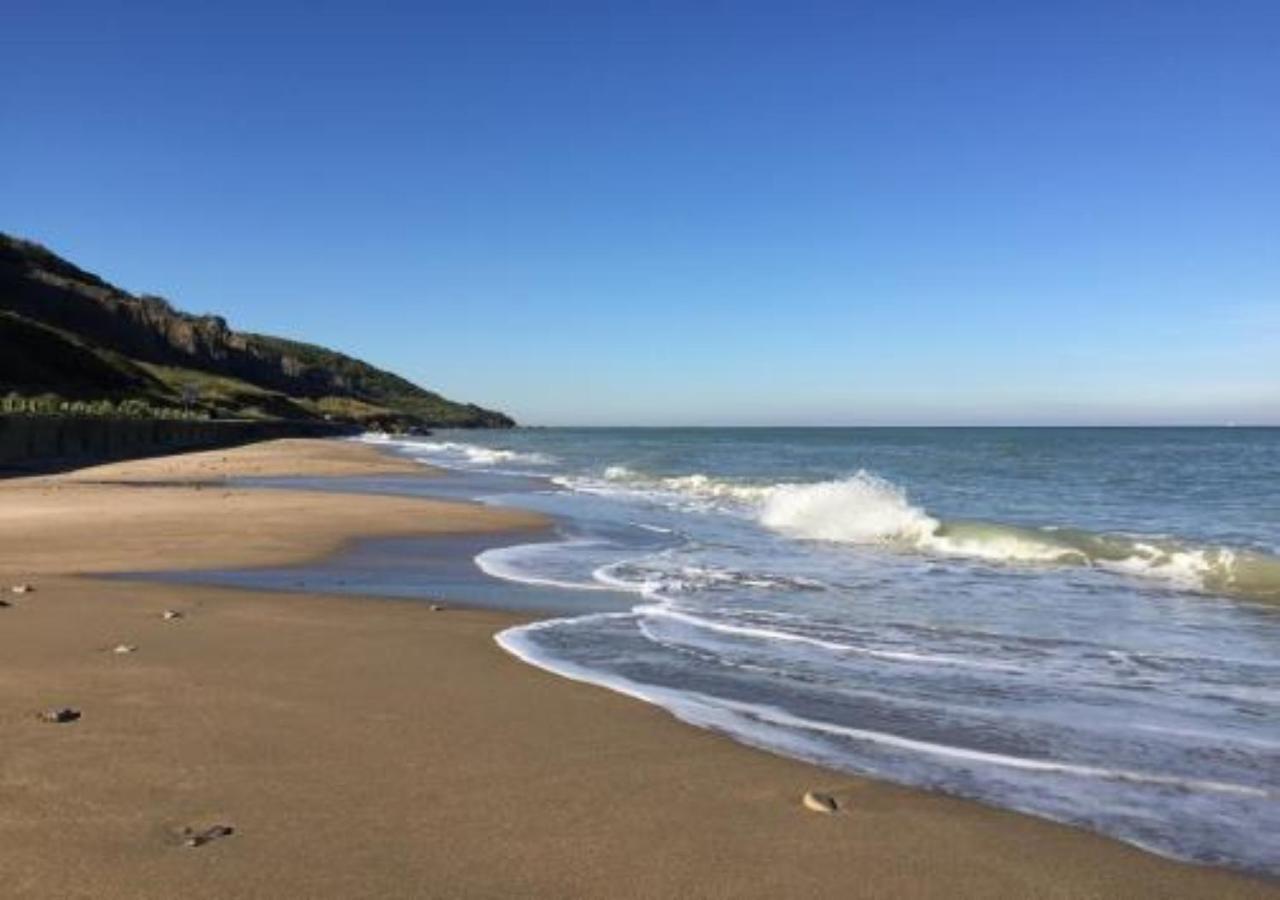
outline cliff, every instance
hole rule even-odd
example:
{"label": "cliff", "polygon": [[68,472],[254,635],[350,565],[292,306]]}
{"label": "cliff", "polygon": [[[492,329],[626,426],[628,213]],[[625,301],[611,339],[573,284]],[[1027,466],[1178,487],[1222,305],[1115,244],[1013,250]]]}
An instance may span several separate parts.
{"label": "cliff", "polygon": [[234,331],[221,316],[184,314],[163,298],[129,293],[80,268],[39,245],[0,233],[0,396],[60,398],[118,403],[128,400],[159,408],[188,408],[215,416],[296,419],[325,419],[388,427],[422,426],[509,427],[515,423],[505,414],[446,399],[396,375],[334,350],[281,338]]}

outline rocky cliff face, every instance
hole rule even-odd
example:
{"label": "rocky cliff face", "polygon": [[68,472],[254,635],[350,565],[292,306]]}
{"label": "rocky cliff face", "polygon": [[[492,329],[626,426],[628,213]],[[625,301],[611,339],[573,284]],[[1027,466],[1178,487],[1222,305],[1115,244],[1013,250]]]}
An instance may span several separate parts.
{"label": "rocky cliff face", "polygon": [[191,369],[236,379],[298,399],[346,398],[396,411],[417,424],[474,427],[509,427],[515,423],[502,413],[450,401],[393,374],[328,349],[277,338],[233,331],[220,316],[182,313],[161,297],[132,295],[79,268],[37,244],[0,234],[0,310],[66,333],[85,344],[104,349],[137,362]]}

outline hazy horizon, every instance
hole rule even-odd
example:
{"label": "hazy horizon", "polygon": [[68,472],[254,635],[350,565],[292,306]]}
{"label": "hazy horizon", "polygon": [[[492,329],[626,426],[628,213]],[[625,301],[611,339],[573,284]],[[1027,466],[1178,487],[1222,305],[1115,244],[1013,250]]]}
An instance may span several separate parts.
{"label": "hazy horizon", "polygon": [[746,4],[722,8],[667,4],[378,4],[227,4],[198,10],[157,3],[32,5],[8,10],[0,47],[6,139],[0,154],[1,230],[36,240],[130,292],[162,294],[187,311],[223,315],[234,327],[332,346],[454,398],[506,410],[523,424],[605,426],[1280,425],[1280,73],[1280,6],[1240,0],[1220,5],[1088,2],[1061,9],[1015,4]]}

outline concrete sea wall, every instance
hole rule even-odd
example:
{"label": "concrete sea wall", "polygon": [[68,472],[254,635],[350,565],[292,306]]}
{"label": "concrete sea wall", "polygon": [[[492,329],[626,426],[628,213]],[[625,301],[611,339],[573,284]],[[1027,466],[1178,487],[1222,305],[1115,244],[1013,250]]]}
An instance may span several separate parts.
{"label": "concrete sea wall", "polygon": [[325,437],[351,433],[351,429],[320,422],[291,422],[240,420],[191,420],[5,415],[0,417],[0,474],[20,474],[24,472],[68,468],[94,462],[148,456],[190,450],[223,447],[285,437]]}

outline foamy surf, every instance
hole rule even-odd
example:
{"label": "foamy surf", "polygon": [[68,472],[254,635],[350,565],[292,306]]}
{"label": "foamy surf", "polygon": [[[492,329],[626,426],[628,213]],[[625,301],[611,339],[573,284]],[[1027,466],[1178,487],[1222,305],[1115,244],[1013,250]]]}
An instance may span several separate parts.
{"label": "foamy surf", "polygon": [[[991,465],[992,438],[981,435],[604,432],[505,434],[492,449],[541,455],[545,489],[505,497],[554,516],[564,532],[558,541],[481,553],[477,565],[502,580],[558,589],[591,612],[503,633],[501,646],[544,668],[657,703],[683,719],[779,753],[1078,824],[1171,856],[1280,875],[1280,748],[1267,724],[1280,719],[1277,619],[1252,601],[1276,598],[1279,530],[1270,526],[1266,474],[1255,469],[1266,448],[1245,443],[1240,464],[1258,490],[1227,492],[1219,479],[1212,509],[1188,515],[1179,485],[1201,452],[1198,436],[1140,435],[1145,444],[1120,453],[1111,433],[1089,437],[1100,447],[1093,455],[1069,434],[1000,435],[1001,464]],[[485,435],[435,436],[417,458],[462,469],[533,471],[533,463],[489,462],[483,453],[458,463],[456,444],[484,444]],[[1116,460],[1142,459],[1141,475]],[[1166,471],[1158,461],[1168,454],[1181,461]],[[1213,434],[1213,452],[1221,457],[1224,437]],[[1186,440],[1197,450],[1177,456]]]}
{"label": "foamy surf", "polygon": [[[1068,760],[990,752],[960,745],[924,740],[797,715],[774,705],[736,700],[699,691],[648,683],[602,668],[576,664],[540,645],[537,637],[560,628],[606,623],[613,628],[631,621],[626,614],[605,614],[541,622],[507,629],[494,637],[498,645],[524,662],[566,678],[604,688],[662,708],[689,724],[722,732],[746,744],[819,764],[936,787],[956,794],[1032,812],[1064,823],[1097,826],[1101,823],[1081,796],[1103,795],[1114,810],[1124,810],[1128,795],[1156,794],[1182,801],[1202,795],[1223,804],[1264,811],[1271,821],[1280,823],[1275,809],[1280,790],[1250,784],[1115,767],[1083,764]],[[1153,833],[1141,812],[1117,813],[1106,822],[1106,830],[1115,837],[1154,852],[1189,861],[1205,861],[1193,845],[1185,845],[1170,833]],[[1270,834],[1262,836],[1264,858],[1280,859],[1280,841]],[[1257,857],[1225,854],[1213,860],[1258,868]],[[864,760],[862,765],[850,765],[849,747],[864,748],[853,756]],[[986,777],[949,778],[959,768]],[[1019,789],[1037,793],[1034,802],[1017,797]],[[895,762],[880,768],[867,760],[886,759]],[[1274,865],[1263,863],[1259,870],[1276,872]]]}
{"label": "foamy surf", "polygon": [[[1154,580],[1178,589],[1217,592],[1266,601],[1280,600],[1280,558],[1259,551],[1218,546],[1203,546],[1162,536],[1100,534],[1053,525],[1039,527],[972,520],[943,520],[911,502],[903,487],[864,469],[849,477],[825,481],[758,483],[697,473],[652,477],[623,464],[605,466],[601,477],[550,475],[552,482],[573,491],[643,500],[677,508],[750,516],[766,528],[793,539],[875,547],[975,560],[993,564],[1090,566],[1120,575]],[[500,466],[524,474],[528,465],[542,473],[560,462],[552,453],[486,447],[466,442],[395,438],[371,433],[363,439],[396,446],[413,456],[439,465],[487,469]],[[637,526],[666,532],[660,525]]]}
{"label": "foamy surf", "polygon": [[647,477],[625,466],[607,466],[603,478],[563,477],[554,480],[568,489],[601,495],[630,497],[700,511],[715,509],[730,514],[751,516],[767,528],[793,539],[866,546],[978,560],[995,564],[1044,564],[1092,566],[1122,575],[1153,579],[1179,589],[1222,592],[1264,600],[1280,598],[1280,559],[1258,552],[1220,547],[1204,547],[1163,537],[1093,533],[1056,526],[1037,527],[977,521],[944,521],[911,503],[904,489],[875,474],[861,470],[849,478],[819,482],[756,484],[696,474],[666,477]]}
{"label": "foamy surf", "polygon": [[367,433],[358,439],[365,442],[395,447],[407,455],[445,467],[478,468],[485,469],[506,465],[529,465],[539,467],[554,465],[557,460],[550,454],[489,447],[482,445],[458,441],[441,441],[422,438],[401,438],[383,433]]}
{"label": "foamy surf", "polygon": [[562,541],[517,545],[486,550],[477,555],[474,560],[478,568],[489,576],[536,586],[551,587],[577,591],[610,590],[612,586],[597,579],[576,578],[570,573],[560,575],[538,574],[540,562],[544,571],[548,564],[554,565],[567,553],[605,546],[601,541],[577,539]]}
{"label": "foamy surf", "polygon": [[652,639],[657,639],[653,632],[647,630],[655,620],[670,620],[701,630],[764,642],[783,642],[803,645],[839,655],[853,654],[912,665],[953,666],[1007,672],[1022,671],[1021,667],[1003,663],[926,653],[877,649],[813,637],[777,628],[738,625],[719,622],[682,612],[670,605],[663,603],[636,608],[637,624]]}

